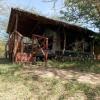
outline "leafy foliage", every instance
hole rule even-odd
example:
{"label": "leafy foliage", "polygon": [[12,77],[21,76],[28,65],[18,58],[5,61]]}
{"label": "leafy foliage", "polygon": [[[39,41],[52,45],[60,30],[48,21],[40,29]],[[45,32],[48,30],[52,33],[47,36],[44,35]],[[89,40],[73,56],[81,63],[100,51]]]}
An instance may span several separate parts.
{"label": "leafy foliage", "polygon": [[[59,17],[65,21],[78,24],[86,27],[89,26],[87,27],[98,28],[100,31],[100,1],[98,0],[63,0],[64,2],[64,8],[60,10],[61,17]],[[54,6],[56,2],[60,0],[51,0],[48,2],[52,1],[50,2],[54,2]],[[47,1],[49,0],[45,0]]]}
{"label": "leafy foliage", "polygon": [[55,61],[49,61],[49,62],[54,68],[65,69],[71,69],[76,71],[85,72],[89,72],[98,73],[99,75],[100,71],[100,62],[96,61],[91,61],[87,60],[83,61],[67,61],[65,62],[57,61],[53,60]]}
{"label": "leafy foliage", "polygon": [[63,14],[65,19],[67,17],[72,21],[81,21],[83,23],[90,24],[97,28],[99,28],[100,26],[100,17],[99,19],[100,14],[97,8],[98,8],[97,2],[98,3],[100,4],[100,1],[94,0],[96,1],[92,0],[65,0],[65,4],[64,2],[66,9],[65,11],[61,11],[61,14]]}

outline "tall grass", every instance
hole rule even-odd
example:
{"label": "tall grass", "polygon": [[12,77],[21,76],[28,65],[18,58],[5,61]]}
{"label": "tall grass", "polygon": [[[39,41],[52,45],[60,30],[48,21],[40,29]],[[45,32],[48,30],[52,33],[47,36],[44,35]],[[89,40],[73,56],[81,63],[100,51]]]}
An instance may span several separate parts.
{"label": "tall grass", "polygon": [[[70,81],[70,82],[68,82],[67,84],[65,84],[65,87],[68,90],[68,92],[71,95],[75,94],[77,92],[81,91],[81,92],[84,92],[84,94],[86,95],[87,98],[87,100],[95,100],[96,95],[100,95],[100,93],[99,92],[100,92],[100,89],[97,90],[97,88],[91,88],[89,84],[82,84],[82,83],[78,83],[77,81]],[[99,92],[98,92],[99,91]]]}
{"label": "tall grass", "polygon": [[78,71],[83,72],[87,72],[100,73],[100,61],[69,61],[61,62],[54,60],[52,61],[48,61],[48,64],[52,67],[60,69],[65,69],[69,70],[69,69]]}
{"label": "tall grass", "polygon": [[5,51],[5,43],[4,42],[0,40],[0,57],[4,57]]}

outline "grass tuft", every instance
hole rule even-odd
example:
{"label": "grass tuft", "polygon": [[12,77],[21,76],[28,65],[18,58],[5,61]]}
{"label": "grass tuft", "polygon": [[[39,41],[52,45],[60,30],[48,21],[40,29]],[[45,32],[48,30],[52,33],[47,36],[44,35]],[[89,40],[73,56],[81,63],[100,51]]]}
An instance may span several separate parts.
{"label": "grass tuft", "polygon": [[90,86],[89,84],[85,84],[79,83],[76,81],[70,81],[66,84],[65,85],[66,90],[68,90],[69,95],[72,95],[78,92],[78,91],[82,91],[87,97],[87,100],[95,100],[96,95],[99,95],[100,93],[100,86],[96,87],[95,89]]}
{"label": "grass tuft", "polygon": [[81,61],[72,61],[68,62],[70,61],[62,62],[61,62],[53,60],[54,61],[48,61],[49,65],[53,67],[53,68],[64,69],[69,69],[77,71],[86,72],[100,73],[100,62],[94,61],[83,61],[85,62]]}

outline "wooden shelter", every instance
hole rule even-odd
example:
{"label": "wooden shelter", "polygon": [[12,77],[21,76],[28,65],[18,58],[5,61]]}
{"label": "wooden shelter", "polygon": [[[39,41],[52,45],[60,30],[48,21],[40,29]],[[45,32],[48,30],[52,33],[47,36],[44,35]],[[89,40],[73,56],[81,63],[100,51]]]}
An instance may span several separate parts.
{"label": "wooden shelter", "polygon": [[[23,58],[24,60],[20,59],[20,61],[31,61],[32,63],[33,58],[35,59],[33,55],[34,50],[33,47],[34,49],[33,43],[34,45],[34,37],[36,38],[35,41],[35,43],[38,38],[38,46],[42,48],[40,48],[42,52],[45,56],[46,60],[47,58],[47,51],[48,49],[55,53],[58,51],[63,51],[63,52],[67,50],[68,51],[77,51],[91,53],[91,55],[94,51],[93,45],[93,38],[90,38],[96,33],[92,31],[78,26],[66,23],[61,21],[55,20],[42,16],[35,14],[22,10],[15,8],[13,8],[12,7],[7,30],[7,33],[9,33],[8,48],[8,50],[9,58],[14,61],[18,61],[17,60],[19,56],[19,58],[23,56],[25,57]],[[28,53],[25,53],[25,43],[23,43],[23,37],[27,37],[32,40],[32,43],[30,45],[31,51],[30,49]],[[25,60],[24,58],[26,58],[29,60]],[[27,46],[29,46],[28,43]]]}

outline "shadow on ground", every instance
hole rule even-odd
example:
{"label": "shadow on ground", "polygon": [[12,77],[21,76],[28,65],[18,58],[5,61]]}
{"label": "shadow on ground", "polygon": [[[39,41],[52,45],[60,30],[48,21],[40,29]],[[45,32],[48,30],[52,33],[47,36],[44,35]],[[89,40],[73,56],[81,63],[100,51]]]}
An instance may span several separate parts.
{"label": "shadow on ground", "polygon": [[81,72],[86,72],[99,74],[100,72],[100,61],[77,61],[67,62],[69,61],[64,62],[52,61],[54,62],[49,62],[49,65],[52,65],[50,67],[54,66],[53,67],[55,68],[67,70],[67,71],[70,70]]}
{"label": "shadow on ground", "polygon": [[[53,97],[53,100],[85,100],[100,100],[94,98],[100,98],[99,96],[100,90],[100,86],[99,88],[100,82],[100,74],[90,73],[85,72],[77,71],[77,69],[72,69],[74,70],[70,69],[75,66],[74,65],[75,64],[69,64],[74,66],[72,66],[69,70],[69,65],[68,67],[67,65],[68,68],[56,68],[60,66],[58,66],[54,67],[50,65],[49,65],[46,67],[42,66],[45,64],[41,63],[41,66],[38,62],[37,64],[32,66],[33,65],[27,65],[23,66],[22,70],[18,73],[17,74],[24,79],[27,83],[25,83],[26,86],[30,82],[31,90],[36,92],[37,90],[37,94],[40,93],[39,96],[39,98],[42,90],[42,95],[40,96],[44,98],[41,100],[44,100],[45,94],[48,97],[50,94],[47,93],[51,93],[51,95],[55,93],[57,98],[58,97],[61,99],[54,99]],[[71,96],[72,99],[70,99],[70,94]],[[65,91],[65,92],[62,91],[66,90]],[[43,92],[44,90],[44,94]],[[73,94],[73,98],[72,96]]]}
{"label": "shadow on ground", "polygon": [[10,63],[9,59],[4,58],[0,58],[0,64],[10,64],[11,62]]}
{"label": "shadow on ground", "polygon": [[[48,99],[57,100],[96,100],[95,98],[99,97],[100,86],[100,74],[92,73],[94,71],[87,73],[91,68],[92,71],[96,67],[100,68],[100,63],[94,62],[70,62],[66,62],[48,61],[47,67],[43,66],[45,65],[44,62],[37,62],[37,63],[33,65],[27,64],[20,65],[16,64],[12,64],[9,60],[2,58],[0,60],[0,83],[0,87],[2,91],[0,91],[1,95],[0,98],[1,100],[5,100],[6,95],[8,99],[9,96],[9,100],[15,100],[16,98],[19,100],[25,100],[23,99],[30,100],[50,100]],[[84,72],[80,71],[84,68]],[[95,70],[96,72],[97,70],[97,69]]]}

